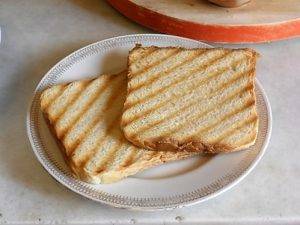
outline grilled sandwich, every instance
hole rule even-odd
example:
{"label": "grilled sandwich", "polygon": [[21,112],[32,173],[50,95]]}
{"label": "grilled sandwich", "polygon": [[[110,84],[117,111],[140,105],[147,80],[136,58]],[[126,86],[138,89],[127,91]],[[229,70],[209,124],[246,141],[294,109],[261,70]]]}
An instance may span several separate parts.
{"label": "grilled sandwich", "polygon": [[127,96],[122,117],[121,126],[127,139],[137,146],[151,150],[192,151],[210,153],[230,152],[246,148],[254,144],[258,130],[258,116],[256,110],[256,100],[254,90],[255,68],[258,53],[250,49],[224,49],[220,48],[204,49],[188,49],[173,47],[143,47],[138,45],[130,52],[128,60],[128,79]]}
{"label": "grilled sandwich", "polygon": [[115,182],[125,177],[154,166],[167,162],[186,158],[190,156],[195,155],[187,152],[165,152],[149,151],[134,146],[126,140],[120,128],[120,122],[122,110],[126,95],[127,81],[125,72],[115,75],[102,75],[95,79],[77,81],[66,84],[62,84],[56,85],[45,90],[41,96],[41,108],[45,116],[52,131],[59,141],[67,163],[71,169],[75,176],[86,182],[98,184]]}

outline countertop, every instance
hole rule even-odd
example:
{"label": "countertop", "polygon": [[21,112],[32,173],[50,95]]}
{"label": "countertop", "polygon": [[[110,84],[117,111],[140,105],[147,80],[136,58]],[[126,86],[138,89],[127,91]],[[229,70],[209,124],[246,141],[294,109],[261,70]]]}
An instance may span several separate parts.
{"label": "countertop", "polygon": [[111,37],[128,34],[153,32],[134,23],[119,14],[104,1],[100,0],[2,0],[0,4],[0,22],[2,30],[2,41],[0,47],[0,181],[0,223],[42,223],[111,224],[158,223],[163,224],[180,223],[215,224],[225,223],[232,224],[300,224],[300,87],[300,40],[296,39],[256,45],[241,45],[233,47],[252,47],[263,55],[259,60],[257,75],[268,95],[273,111],[273,130],[270,143],[263,159],[254,170],[237,186],[218,197],[201,204],[171,211],[149,212],[139,212],[113,208],[90,201],[64,188],[48,175],[35,158],[26,135],[25,122],[27,107],[37,83],[51,67],[63,57],[88,44]]}

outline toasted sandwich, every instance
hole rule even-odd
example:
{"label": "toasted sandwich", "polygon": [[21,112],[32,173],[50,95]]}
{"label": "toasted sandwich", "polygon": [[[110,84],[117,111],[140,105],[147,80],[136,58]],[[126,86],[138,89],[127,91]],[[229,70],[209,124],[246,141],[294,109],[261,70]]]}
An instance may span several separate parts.
{"label": "toasted sandwich", "polygon": [[185,151],[211,153],[229,152],[244,149],[254,144],[257,136],[258,128],[258,116],[256,110],[256,99],[254,91],[255,67],[258,53],[250,49],[225,49],[221,48],[201,49],[188,49],[173,47],[144,47],[137,45],[130,53],[128,59],[128,77],[127,96],[125,101],[121,123],[121,127],[126,138],[137,146],[151,150],[168,151]]}
{"label": "toasted sandwich", "polygon": [[68,84],[61,84],[53,86],[45,90],[41,96],[41,108],[50,127],[62,147],[62,151],[68,164],[75,176],[84,181],[95,184],[104,183],[112,183],[151,167],[159,165],[167,162],[186,158],[195,154],[184,152],[149,151],[134,146],[126,140],[120,128],[120,122],[122,110],[126,95],[127,81],[125,72],[115,75],[102,75],[94,79],[88,80],[75,81]]}

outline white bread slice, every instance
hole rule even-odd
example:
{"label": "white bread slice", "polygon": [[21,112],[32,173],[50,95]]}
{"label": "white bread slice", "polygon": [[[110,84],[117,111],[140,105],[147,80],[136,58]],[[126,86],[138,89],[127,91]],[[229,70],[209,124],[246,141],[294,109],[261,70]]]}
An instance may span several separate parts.
{"label": "white bread slice", "polygon": [[169,47],[164,48],[154,47],[142,47],[138,45],[130,52],[128,60],[128,79],[127,96],[124,106],[121,125],[126,138],[137,146],[153,150],[181,150],[212,153],[229,152],[243,149],[255,144],[258,129],[258,118],[256,110],[256,100],[254,90],[255,66],[258,53],[250,49],[224,49],[220,48],[204,49],[189,49]]}
{"label": "white bread slice", "polygon": [[167,162],[182,159],[194,155],[187,152],[176,153],[172,152],[164,152],[150,151],[138,148],[134,146],[124,138],[120,128],[120,118],[126,94],[127,83],[126,78],[126,72],[116,75],[101,75],[97,79],[77,81],[66,84],[56,85],[45,90],[41,96],[41,108],[47,120],[52,131],[59,141],[63,153],[67,162],[75,176],[86,182],[97,184],[114,182],[148,168]]}

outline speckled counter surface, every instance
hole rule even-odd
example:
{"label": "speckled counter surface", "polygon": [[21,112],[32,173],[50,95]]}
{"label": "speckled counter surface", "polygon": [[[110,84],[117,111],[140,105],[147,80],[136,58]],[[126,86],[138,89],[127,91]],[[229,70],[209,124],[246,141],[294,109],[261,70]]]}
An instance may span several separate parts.
{"label": "speckled counter surface", "polygon": [[137,212],[111,208],[85,199],[67,190],[52,179],[42,168],[34,156],[26,136],[25,124],[26,110],[34,89],[38,82],[49,69],[63,57],[75,50],[91,43],[114,36],[137,33],[150,33],[151,31],[132,22],[120,15],[105,2],[101,0],[1,0],[0,5],[0,24],[2,28],[2,42],[0,46],[0,208],[0,223],[77,223],[121,224],[146,223],[177,223],[218,224],[222,222],[229,224],[270,224],[274,222],[281,224],[300,224],[300,58],[300,39],[257,45],[242,45],[254,48],[262,54],[258,67],[258,77],[267,92],[273,111],[273,131],[270,144],[264,157],[254,171],[236,187],[216,198],[198,205],[172,211],[152,212]]}

